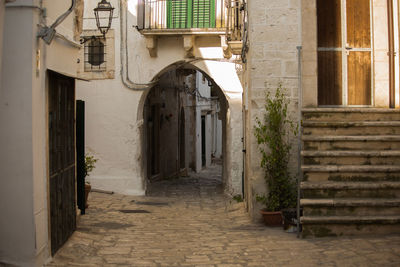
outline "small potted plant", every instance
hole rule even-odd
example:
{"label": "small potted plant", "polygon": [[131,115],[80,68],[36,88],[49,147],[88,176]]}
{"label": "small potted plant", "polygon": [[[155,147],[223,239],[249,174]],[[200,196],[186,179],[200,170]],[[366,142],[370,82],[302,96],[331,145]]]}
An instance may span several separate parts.
{"label": "small potted plant", "polygon": [[266,224],[273,226],[282,225],[282,215],[281,211],[288,208],[296,207],[296,189],[294,181],[290,176],[288,166],[291,146],[290,141],[291,134],[295,136],[298,128],[296,124],[288,118],[288,107],[289,101],[285,96],[281,85],[279,85],[273,98],[269,92],[266,94],[265,113],[263,119],[256,118],[255,135],[261,156],[261,166],[265,171],[264,177],[267,188],[267,194],[260,195],[256,195],[256,201],[263,203],[266,207],[260,211]]}
{"label": "small potted plant", "polygon": [[[85,157],[85,177],[89,176],[95,167],[95,163],[96,163],[98,159],[97,159],[93,156],[86,154]],[[91,186],[89,182],[87,180],[85,183],[85,208],[88,208],[88,197],[89,193],[91,190]]]}

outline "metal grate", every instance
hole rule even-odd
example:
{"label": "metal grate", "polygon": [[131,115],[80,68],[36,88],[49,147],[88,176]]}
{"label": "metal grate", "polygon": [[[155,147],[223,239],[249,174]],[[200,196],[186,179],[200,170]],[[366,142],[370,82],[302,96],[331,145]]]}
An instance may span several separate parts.
{"label": "metal grate", "polygon": [[84,52],[84,70],[87,71],[102,71],[106,70],[106,42],[105,38],[97,37],[93,38],[85,43]]}

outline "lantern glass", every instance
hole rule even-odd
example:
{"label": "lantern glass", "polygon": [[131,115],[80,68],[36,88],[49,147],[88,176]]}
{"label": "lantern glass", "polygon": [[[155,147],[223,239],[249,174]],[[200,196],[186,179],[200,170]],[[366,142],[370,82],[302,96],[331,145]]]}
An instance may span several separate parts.
{"label": "lantern glass", "polygon": [[111,26],[113,16],[113,12],[114,8],[112,7],[110,3],[105,0],[100,1],[97,6],[94,10],[94,15],[95,13],[97,27],[104,36],[107,33]]}

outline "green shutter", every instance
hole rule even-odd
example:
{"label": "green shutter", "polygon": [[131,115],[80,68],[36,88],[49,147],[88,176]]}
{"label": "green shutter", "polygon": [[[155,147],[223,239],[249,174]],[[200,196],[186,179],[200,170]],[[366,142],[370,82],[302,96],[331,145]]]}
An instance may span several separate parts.
{"label": "green shutter", "polygon": [[194,0],[193,5],[193,28],[215,28],[215,0]]}
{"label": "green shutter", "polygon": [[180,28],[191,28],[191,15],[191,10],[192,0],[168,0],[167,5],[167,28],[179,29]]}
{"label": "green shutter", "polygon": [[182,28],[215,28],[215,0],[168,0],[167,5],[167,28],[177,29]]}

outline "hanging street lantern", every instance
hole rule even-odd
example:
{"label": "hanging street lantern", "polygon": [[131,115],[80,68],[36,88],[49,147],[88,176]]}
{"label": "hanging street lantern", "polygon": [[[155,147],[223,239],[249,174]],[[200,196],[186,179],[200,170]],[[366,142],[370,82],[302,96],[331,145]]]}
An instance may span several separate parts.
{"label": "hanging street lantern", "polygon": [[105,36],[111,26],[113,15],[114,6],[113,8],[110,3],[105,0],[101,0],[98,4],[96,8],[94,8],[94,12],[96,20],[97,27],[103,35],[104,36]]}

